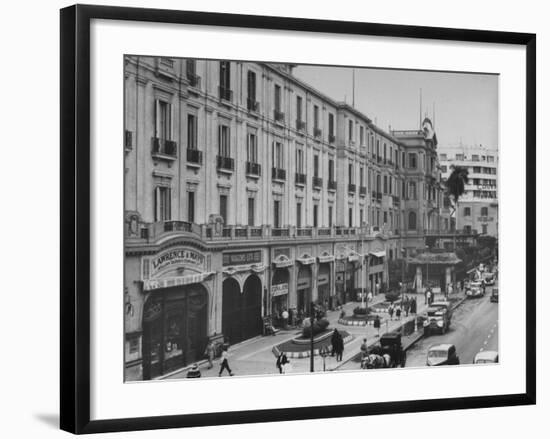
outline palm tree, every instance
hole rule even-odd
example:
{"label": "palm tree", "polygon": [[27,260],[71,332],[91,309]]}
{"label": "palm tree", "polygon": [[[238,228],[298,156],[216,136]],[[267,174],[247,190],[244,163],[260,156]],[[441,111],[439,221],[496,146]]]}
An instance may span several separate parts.
{"label": "palm tree", "polygon": [[465,167],[452,165],[451,167],[452,171],[445,183],[446,185],[449,197],[453,202],[453,211],[450,216],[456,211],[455,222],[455,226],[454,247],[456,251],[456,233],[458,222],[458,215],[459,211],[458,208],[459,198],[464,194],[465,190],[465,186],[468,182],[468,169]]}

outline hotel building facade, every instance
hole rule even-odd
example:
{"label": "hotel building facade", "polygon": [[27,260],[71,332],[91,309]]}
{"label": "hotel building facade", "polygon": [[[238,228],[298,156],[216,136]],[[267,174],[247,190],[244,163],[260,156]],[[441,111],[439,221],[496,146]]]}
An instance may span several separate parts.
{"label": "hotel building facade", "polygon": [[431,122],[426,119],[421,130],[384,132],[366,116],[345,103],[337,102],[292,75],[292,65],[244,62],[129,56],[125,58],[125,287],[125,356],[127,380],[153,379],[201,359],[207,340],[235,343],[263,334],[263,319],[290,309],[296,314],[307,312],[312,301],[331,308],[356,298],[359,291],[377,291],[388,282],[388,262],[425,247],[425,236],[448,229],[450,223],[443,207],[443,192],[436,149],[437,141]]}
{"label": "hotel building facade", "polygon": [[467,233],[471,232],[496,237],[498,236],[498,150],[480,146],[473,146],[445,147],[439,151],[439,157],[443,180],[447,179],[452,171],[452,166],[460,166],[468,169],[468,182],[465,187],[465,194],[459,198],[459,208],[456,223],[457,230],[463,231]]}

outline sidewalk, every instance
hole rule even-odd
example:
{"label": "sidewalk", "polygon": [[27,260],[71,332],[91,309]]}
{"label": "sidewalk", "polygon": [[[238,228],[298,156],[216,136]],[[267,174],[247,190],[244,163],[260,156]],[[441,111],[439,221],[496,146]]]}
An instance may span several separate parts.
{"label": "sidewalk", "polygon": [[[277,374],[276,358],[272,352],[273,347],[298,336],[301,330],[297,328],[286,330],[281,330],[274,336],[259,336],[230,347],[228,351],[229,357],[229,364],[235,376],[271,374]],[[372,325],[362,326],[348,326],[339,324],[340,310],[326,312],[330,324],[329,328],[347,331],[354,337],[344,348],[343,358],[341,362],[336,362],[335,357],[327,356],[324,361],[320,356],[314,356],[314,371],[346,370],[349,362],[359,351],[360,346],[366,336],[369,346],[378,341],[377,332]],[[401,320],[394,319],[390,321],[388,313],[380,313],[381,323],[380,334],[395,330],[408,319],[414,318],[402,316]],[[310,373],[310,358],[291,358],[293,373]],[[202,377],[217,377],[220,366],[219,359],[215,359],[213,369],[208,369],[206,361],[198,362]],[[190,365],[184,369],[176,371],[166,375],[160,379],[180,379],[185,377]],[[423,294],[417,294],[417,314],[421,314],[426,308]],[[342,307],[347,315],[351,315],[355,307],[359,306],[361,302],[348,302]],[[385,300],[383,293],[375,296],[369,306],[377,305]],[[227,371],[223,376],[228,377]]]}

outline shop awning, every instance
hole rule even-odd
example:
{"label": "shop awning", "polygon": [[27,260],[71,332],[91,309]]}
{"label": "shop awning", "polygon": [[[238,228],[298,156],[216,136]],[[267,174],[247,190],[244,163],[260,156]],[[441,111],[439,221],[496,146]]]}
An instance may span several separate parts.
{"label": "shop awning", "polygon": [[214,272],[204,272],[178,277],[167,278],[161,279],[149,279],[144,281],[143,289],[147,291],[169,287],[185,285],[202,282],[210,276],[214,274]]}
{"label": "shop awning", "polygon": [[370,251],[369,254],[379,258],[385,257],[386,255],[386,251],[384,250],[380,251]]}
{"label": "shop awning", "polygon": [[333,255],[322,255],[318,257],[320,263],[323,263],[334,262],[335,258]]}
{"label": "shop awning", "polygon": [[294,260],[288,259],[279,259],[281,260],[276,260],[272,263],[276,266],[274,267],[281,268],[288,267],[294,265]]}
{"label": "shop awning", "polygon": [[353,262],[359,261],[359,255],[355,254],[351,255],[348,256],[348,261]]}
{"label": "shop awning", "polygon": [[297,258],[297,261],[304,265],[309,265],[314,263],[315,261],[315,257],[306,257],[302,258]]}

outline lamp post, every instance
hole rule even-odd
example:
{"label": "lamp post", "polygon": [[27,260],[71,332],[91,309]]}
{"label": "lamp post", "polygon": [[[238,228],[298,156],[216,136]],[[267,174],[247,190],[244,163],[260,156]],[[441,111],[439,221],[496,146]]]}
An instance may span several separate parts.
{"label": "lamp post", "polygon": [[310,372],[314,372],[314,316],[315,309],[314,311],[314,305],[313,300],[310,304],[310,331],[311,335],[310,342]]}
{"label": "lamp post", "polygon": [[404,281],[405,260],[405,251],[402,247],[401,252],[402,257],[401,272],[401,307],[403,310],[403,299],[405,286]]}

